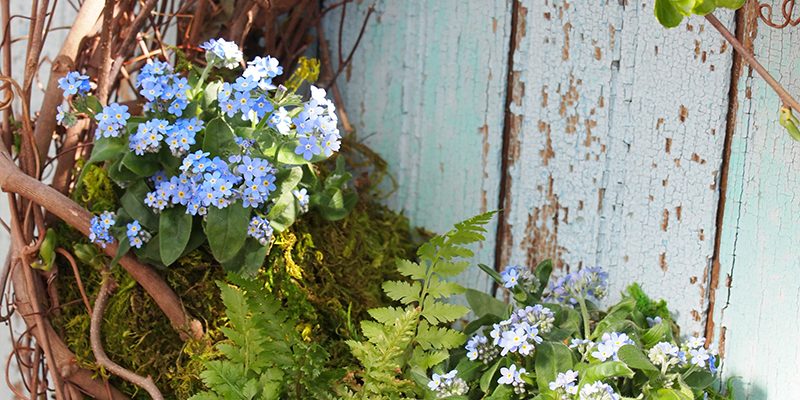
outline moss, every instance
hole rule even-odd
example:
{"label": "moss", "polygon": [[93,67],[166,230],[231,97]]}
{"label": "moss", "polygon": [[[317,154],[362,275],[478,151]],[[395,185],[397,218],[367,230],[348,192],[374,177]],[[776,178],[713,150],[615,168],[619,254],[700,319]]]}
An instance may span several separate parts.
{"label": "moss", "polygon": [[[351,337],[353,326],[367,315],[366,310],[384,303],[380,284],[394,273],[394,258],[412,256],[415,248],[407,219],[374,202],[365,199],[343,220],[331,223],[309,214],[280,236],[271,250],[262,273],[269,281],[271,289],[302,322],[297,328],[307,339],[321,342],[330,350],[332,366],[346,366],[352,362],[343,340]],[[151,375],[168,398],[186,398],[203,387],[198,377],[203,368],[199,360],[214,356],[213,344],[222,338],[219,328],[224,324],[224,311],[215,282],[224,279],[224,271],[202,247],[181,259],[162,273],[181,298],[189,313],[203,322],[207,333],[201,340],[182,342],[149,296],[119,266],[114,271],[119,287],[112,297],[103,324],[104,347],[112,360],[141,374]],[[82,302],[75,278],[70,274],[58,274],[59,297],[63,304],[58,315],[53,316],[53,322],[77,357],[77,362],[84,367],[103,375],[94,363],[89,343],[89,315]],[[76,253],[81,253],[80,276],[90,299],[94,299],[101,283],[99,269],[103,264],[91,261],[103,257],[76,235],[74,239]],[[147,398],[131,385],[112,377],[111,382],[134,398]]]}

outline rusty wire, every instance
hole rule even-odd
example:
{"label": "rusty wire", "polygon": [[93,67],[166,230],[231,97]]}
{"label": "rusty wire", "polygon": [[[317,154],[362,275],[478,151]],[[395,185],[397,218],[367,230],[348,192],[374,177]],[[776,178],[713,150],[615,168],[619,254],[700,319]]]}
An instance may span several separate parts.
{"label": "rusty wire", "polygon": [[780,7],[780,14],[783,19],[780,23],[776,18],[781,18],[775,16],[775,11],[773,5],[756,0],[758,16],[765,24],[773,28],[782,29],[790,26],[795,27],[800,25],[800,15],[795,16],[795,12],[796,0],[783,0],[783,1]]}

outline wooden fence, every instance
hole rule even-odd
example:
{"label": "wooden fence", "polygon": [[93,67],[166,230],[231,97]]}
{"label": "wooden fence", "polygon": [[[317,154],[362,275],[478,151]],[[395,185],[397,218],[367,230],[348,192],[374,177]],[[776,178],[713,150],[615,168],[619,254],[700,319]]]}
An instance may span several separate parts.
{"label": "wooden fence", "polygon": [[[691,18],[675,30],[664,30],[653,18],[652,1],[476,0],[380,0],[352,62],[339,80],[349,115],[360,138],[386,157],[400,186],[390,203],[408,214],[414,223],[439,231],[481,210],[504,209],[490,238],[478,251],[477,261],[502,266],[510,263],[530,266],[545,258],[553,258],[562,269],[596,264],[610,270],[614,294],[633,281],[641,282],[649,294],[667,299],[685,333],[711,336],[724,357],[724,375],[737,377],[738,399],[792,399],[800,392],[800,282],[800,253],[795,245],[800,233],[800,172],[800,143],[792,141],[778,124],[779,99],[735,54],[732,49],[703,18]],[[800,27],[775,30],[757,22],[752,4],[740,12],[717,15],[731,30],[735,29],[768,68],[793,94],[800,94]],[[342,49],[352,48],[371,0],[349,6],[342,24],[340,11],[329,13],[324,21],[327,38],[336,54],[339,27],[343,25]],[[488,290],[490,281],[476,271],[462,277],[462,284]]]}

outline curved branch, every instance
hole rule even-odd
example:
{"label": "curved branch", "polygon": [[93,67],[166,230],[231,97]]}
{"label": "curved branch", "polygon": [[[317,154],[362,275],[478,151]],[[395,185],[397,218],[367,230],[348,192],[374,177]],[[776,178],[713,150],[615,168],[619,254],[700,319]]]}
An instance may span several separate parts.
{"label": "curved branch", "polygon": [[[85,235],[89,235],[91,214],[74,202],[53,188],[29,176],[20,170],[4,149],[0,149],[0,186],[4,191],[16,193],[48,210],[48,211]],[[179,297],[153,268],[140,262],[134,256],[126,255],[118,262],[144,289],[153,299],[159,307],[166,315],[175,329],[179,332],[184,339],[190,334],[198,339],[202,334],[202,324],[188,316]],[[113,243],[106,246],[104,250],[107,255],[114,257],[117,251],[117,245]]]}
{"label": "curved branch", "polygon": [[35,136],[40,158],[44,159],[50,146],[52,134],[56,127],[56,108],[63,100],[62,92],[58,87],[58,80],[73,68],[73,67],[82,39],[92,33],[95,28],[96,22],[100,16],[104,4],[103,0],[84,0],[82,5],[57,57],[53,61],[46,91],[40,108],[40,112],[35,125]]}
{"label": "curved branch", "polygon": [[106,354],[102,346],[101,331],[103,316],[109,299],[111,294],[116,288],[116,284],[108,272],[105,272],[100,290],[97,297],[92,314],[90,328],[90,344],[97,363],[111,372],[129,382],[142,388],[148,392],[152,399],[157,400],[164,400],[163,396],[150,376],[144,377],[137,374],[113,362]]}
{"label": "curved branch", "polygon": [[[41,329],[31,330],[38,343],[49,343],[51,350],[51,372],[58,375],[68,382],[77,386],[80,390],[93,398],[105,400],[125,400],[129,398],[113,387],[107,388],[104,382],[94,378],[92,372],[79,367],[75,362],[76,356],[72,353],[47,320],[43,320]],[[35,313],[33,304],[39,300],[31,296],[35,289],[28,286],[25,279],[23,269],[30,267],[19,265],[12,267],[11,279],[14,286],[14,305],[27,326],[36,326]],[[9,254],[14,254],[17,249],[13,246]]]}

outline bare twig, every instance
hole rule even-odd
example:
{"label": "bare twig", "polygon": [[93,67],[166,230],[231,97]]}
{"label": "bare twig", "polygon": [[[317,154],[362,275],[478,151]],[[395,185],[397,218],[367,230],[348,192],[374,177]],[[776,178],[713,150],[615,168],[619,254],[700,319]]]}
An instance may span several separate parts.
{"label": "bare twig", "polygon": [[100,49],[101,65],[98,77],[96,96],[103,105],[107,104],[110,86],[109,84],[112,60],[111,55],[111,28],[114,21],[114,0],[106,0],[106,4],[104,8],[100,44]]}
{"label": "bare twig", "polygon": [[358,35],[356,41],[344,62],[339,65],[337,70],[331,79],[331,84],[336,81],[341,72],[349,65],[356,50],[359,46],[360,42],[362,39],[371,16],[375,10],[375,5],[373,4],[368,7],[367,12]]}
{"label": "bare twig", "polygon": [[790,107],[800,114],[800,104],[766,69],[746,47],[712,14],[704,16],[722,35],[735,49],[742,57],[767,83],[776,93],[786,107]]}
{"label": "bare twig", "polygon": [[97,363],[112,373],[124,379],[129,382],[142,388],[148,392],[152,399],[157,400],[163,400],[163,396],[153,380],[151,376],[143,377],[117,364],[110,359],[103,349],[101,335],[102,323],[106,306],[111,294],[116,289],[116,284],[110,274],[106,271],[104,275],[101,287],[94,305],[90,327],[90,344]]}

